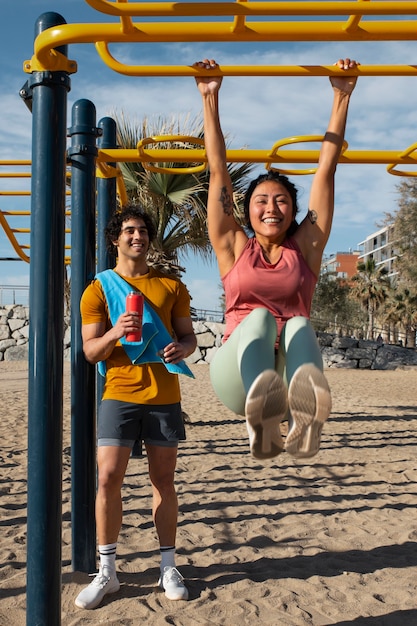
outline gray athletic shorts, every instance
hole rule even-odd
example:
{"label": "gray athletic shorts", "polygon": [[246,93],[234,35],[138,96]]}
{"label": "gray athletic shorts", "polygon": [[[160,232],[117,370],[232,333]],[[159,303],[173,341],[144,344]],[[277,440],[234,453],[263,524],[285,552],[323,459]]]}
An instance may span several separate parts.
{"label": "gray athletic shorts", "polygon": [[98,446],[124,446],[132,448],[136,441],[164,447],[177,447],[179,440],[186,440],[180,402],[166,405],[145,405],[112,400],[103,400],[99,407],[97,434]]}

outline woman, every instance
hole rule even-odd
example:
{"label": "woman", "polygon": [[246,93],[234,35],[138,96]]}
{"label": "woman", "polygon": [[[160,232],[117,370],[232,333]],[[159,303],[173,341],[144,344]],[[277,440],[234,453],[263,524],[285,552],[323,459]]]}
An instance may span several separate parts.
{"label": "woman", "polygon": [[[312,457],[319,451],[321,430],[331,411],[331,397],[316,336],[308,320],[314,290],[320,270],[323,252],[330,233],[334,207],[334,177],[343,142],[350,97],[356,83],[356,76],[331,76],[330,81],[334,92],[332,109],[327,131],[322,141],[318,166],[311,188],[308,213],[299,225],[295,220],[298,209],[296,188],[286,177],[272,170],[253,181],[247,190],[244,207],[247,226],[255,234],[250,238],[233,216],[233,191],[227,167],[225,144],[219,118],[218,95],[223,77],[214,74],[219,67],[213,59],[195,63],[195,67],[213,71],[213,75],[197,76],[196,80],[202,99],[204,119],[205,146],[210,172],[208,203],[208,232],[216,255],[225,293],[226,307],[226,328],[224,342],[211,363],[210,374],[214,390],[223,403],[237,414],[245,415],[252,455],[260,459],[274,457],[284,450],[280,427],[281,420],[288,417],[288,433],[285,441],[285,450],[296,457]],[[357,68],[356,61],[345,58],[336,63],[341,70]]]}

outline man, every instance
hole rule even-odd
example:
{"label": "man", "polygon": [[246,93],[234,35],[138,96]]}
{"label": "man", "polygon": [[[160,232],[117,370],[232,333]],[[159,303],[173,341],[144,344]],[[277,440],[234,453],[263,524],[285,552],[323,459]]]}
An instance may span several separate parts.
{"label": "man", "polygon": [[[88,362],[98,364],[106,378],[98,420],[98,487],[96,499],[96,522],[100,563],[99,571],[92,583],[82,590],[74,602],[80,608],[95,609],[106,595],[118,591],[120,587],[116,572],[116,547],[122,521],[121,488],[134,441],[143,441],[146,449],[153,497],[153,519],[159,540],[161,559],[160,585],[170,600],[188,600],[188,592],[181,575],[175,567],[175,547],[178,505],[174,481],[178,443],[185,438],[180,402],[180,391],[177,373],[192,375],[182,360],[196,349],[196,340],[190,315],[190,295],[180,280],[157,271],[147,265],[147,253],[155,232],[151,219],[137,206],[129,206],[114,214],[105,230],[107,246],[117,257],[116,268],[98,274],[84,292],[81,303],[83,351]],[[145,302],[143,324],[137,313],[125,312],[125,294],[133,290],[142,292]],[[143,328],[143,341],[129,345],[124,336]]]}

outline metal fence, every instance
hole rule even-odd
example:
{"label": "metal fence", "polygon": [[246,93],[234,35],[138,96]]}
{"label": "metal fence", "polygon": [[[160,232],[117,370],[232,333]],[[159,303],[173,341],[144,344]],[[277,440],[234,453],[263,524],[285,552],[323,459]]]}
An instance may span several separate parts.
{"label": "metal fence", "polygon": [[212,310],[192,308],[191,312],[191,316],[194,321],[204,321],[217,322],[222,323],[224,320],[224,312],[221,310]]}
{"label": "metal fence", "polygon": [[0,306],[11,305],[18,305],[29,306],[29,286],[11,285],[0,285]]}

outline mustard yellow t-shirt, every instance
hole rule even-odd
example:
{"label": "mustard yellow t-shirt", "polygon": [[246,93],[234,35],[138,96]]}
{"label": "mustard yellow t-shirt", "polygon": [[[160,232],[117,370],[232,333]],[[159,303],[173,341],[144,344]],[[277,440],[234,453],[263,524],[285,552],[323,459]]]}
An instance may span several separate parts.
{"label": "mustard yellow t-shirt", "polygon": [[[170,373],[162,363],[156,363],[133,365],[124,350],[120,342],[117,342],[110,357],[106,361],[107,370],[103,395],[103,399],[110,399],[141,404],[170,404],[180,401],[180,390],[178,376]],[[177,278],[163,274],[151,267],[148,274],[135,278],[122,277],[136,289],[142,292],[146,300],[159,316],[169,333],[173,336],[172,318],[190,317],[190,296],[184,284]],[[83,325],[105,322],[107,331],[111,326],[111,322],[109,317],[107,303],[99,280],[94,280],[85,290],[82,296],[80,306]]]}

